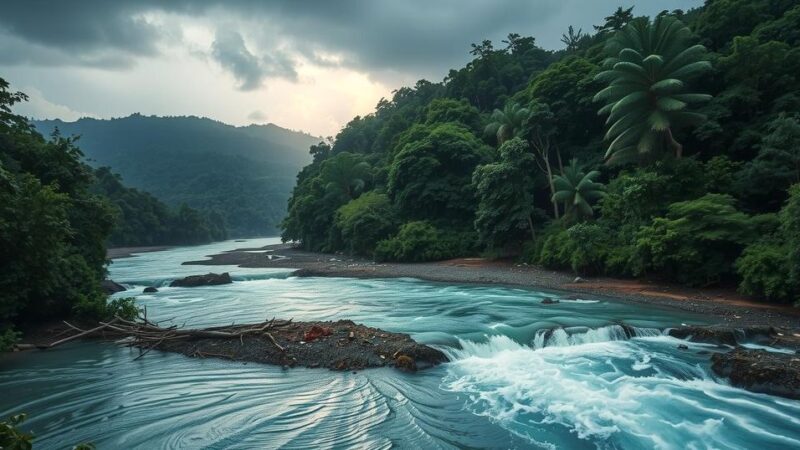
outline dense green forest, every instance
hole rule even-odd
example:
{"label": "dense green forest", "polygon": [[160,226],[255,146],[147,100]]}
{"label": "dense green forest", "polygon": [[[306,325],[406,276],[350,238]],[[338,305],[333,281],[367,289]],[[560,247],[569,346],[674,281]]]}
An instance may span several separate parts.
{"label": "dense green forest", "polygon": [[314,161],[299,173],[283,226],[283,240],[299,241],[308,250],[353,252],[382,260],[421,261],[476,254],[513,255],[531,263],[588,274],[659,277],[695,286],[736,283],[742,292],[771,301],[796,302],[800,292],[800,5],[791,0],[709,0],[703,7],[689,11],[665,11],[656,17],[635,17],[633,9],[617,9],[590,33],[570,27],[562,37],[565,49],[551,52],[538,47],[533,37],[511,34],[500,45],[487,41],[472,45],[473,60],[438,83],[422,80],[378,104],[374,113],[352,119],[333,140],[310,147]]}
{"label": "dense green forest", "polygon": [[123,177],[126,185],[148,192],[171,207],[179,208],[184,204],[212,217],[221,217],[231,237],[261,236],[276,232],[286,212],[286,202],[294,182],[294,176],[310,159],[305,149],[320,139],[303,133],[287,130],[271,124],[236,127],[209,119],[196,117],[158,117],[135,114],[127,117],[107,120],[86,118],[73,122],[57,120],[34,121],[36,128],[47,137],[57,128],[65,136],[80,136],[80,146],[86,157],[86,162],[96,168],[108,166]]}
{"label": "dense green forest", "polygon": [[115,214],[113,206],[104,198],[92,192],[93,170],[81,161],[82,154],[73,139],[56,135],[46,140],[26,119],[11,112],[11,105],[26,99],[24,94],[11,91],[7,82],[0,77],[0,294],[0,350],[5,349],[17,336],[12,326],[25,322],[30,323],[69,316],[83,318],[100,319],[119,313],[130,316],[134,311],[131,301],[119,300],[107,303],[107,296],[100,286],[106,272],[106,242],[114,226]]}
{"label": "dense green forest", "polygon": [[114,210],[116,219],[107,243],[110,247],[161,245],[184,245],[204,243],[226,239],[227,233],[223,217],[217,212],[204,213],[189,207],[185,203],[176,209],[170,208],[152,195],[124,185],[120,175],[113,173],[109,167],[101,167],[93,171],[94,179],[89,191],[109,200]]}

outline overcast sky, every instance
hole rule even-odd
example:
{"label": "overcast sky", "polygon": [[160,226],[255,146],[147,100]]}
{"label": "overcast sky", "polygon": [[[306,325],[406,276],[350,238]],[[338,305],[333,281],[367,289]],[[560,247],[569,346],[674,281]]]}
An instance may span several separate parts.
{"label": "overcast sky", "polygon": [[701,0],[433,0],[297,0],[275,1],[241,0],[176,0],[166,1],[80,0],[66,1],[4,0],[0,17],[0,76],[11,82],[14,89],[26,92],[32,100],[16,111],[35,118],[123,117],[134,112],[161,115],[199,115],[238,125],[270,122],[324,136],[333,135],[353,116],[370,112],[381,97],[389,97],[392,90],[422,78],[440,82],[450,68],[458,68],[469,60],[470,43],[488,39],[498,42],[511,32],[534,36],[539,44],[548,49],[561,48],[560,37],[569,25],[589,30],[617,7],[635,5],[634,14],[651,15],[665,9],[687,9],[701,5]]}

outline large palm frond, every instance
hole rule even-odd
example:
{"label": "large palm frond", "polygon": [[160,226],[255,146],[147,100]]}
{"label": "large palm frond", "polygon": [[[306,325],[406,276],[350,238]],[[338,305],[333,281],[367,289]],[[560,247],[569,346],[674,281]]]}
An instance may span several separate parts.
{"label": "large palm frond", "polygon": [[706,57],[706,49],[701,45],[689,45],[692,35],[690,30],[676,18],[669,16],[660,16],[651,22],[646,18],[636,18],[606,42],[605,52],[609,55],[603,64],[605,70],[596,76],[596,80],[608,83],[607,87],[598,92],[593,100],[605,102],[598,114],[608,114],[606,139],[609,143],[605,158],[610,163],[623,163],[669,148],[680,158],[683,147],[674,139],[674,131],[678,128],[697,124],[704,120],[703,116],[689,111],[690,106],[709,100],[712,96],[691,92],[688,84],[689,80],[712,68]]}
{"label": "large palm frond", "polygon": [[502,110],[496,108],[490,117],[490,122],[485,129],[485,133],[490,136],[494,136],[497,142],[498,146],[502,145],[504,142],[520,135],[524,127],[524,124],[530,113],[529,109],[522,106],[515,102],[508,102]]}
{"label": "large palm frond", "polygon": [[594,180],[601,175],[599,171],[591,171],[586,174],[578,164],[577,160],[573,159],[569,165],[564,168],[562,175],[558,175],[554,177],[555,192],[552,198],[553,202],[559,202],[565,204],[565,212],[566,216],[574,218],[582,218],[591,217],[593,214],[592,204],[601,198],[605,195],[604,185]]}

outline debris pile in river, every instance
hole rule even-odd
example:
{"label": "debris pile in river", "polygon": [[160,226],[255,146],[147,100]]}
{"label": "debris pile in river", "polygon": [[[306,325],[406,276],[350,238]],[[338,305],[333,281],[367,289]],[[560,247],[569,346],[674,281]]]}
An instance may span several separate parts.
{"label": "debris pile in river", "polygon": [[386,366],[408,371],[427,368],[447,361],[446,356],[438,350],[415,342],[408,334],[394,333],[354,323],[349,320],[318,322],[295,322],[291,320],[271,320],[255,324],[235,325],[197,329],[179,328],[175,326],[163,327],[142,317],[136,322],[117,317],[90,329],[82,329],[66,323],[76,333],[47,345],[31,345],[20,347],[46,349],[83,337],[103,337],[140,350],[136,360],[154,349],[179,353],[192,357],[204,358],[211,357],[279,365],[286,367],[303,366],[313,368],[320,367],[335,370],[355,370]]}

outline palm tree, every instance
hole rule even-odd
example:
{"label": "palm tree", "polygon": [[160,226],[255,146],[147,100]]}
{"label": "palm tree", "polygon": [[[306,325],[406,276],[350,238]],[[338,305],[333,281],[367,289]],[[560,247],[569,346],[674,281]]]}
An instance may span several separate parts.
{"label": "palm tree", "polygon": [[604,62],[605,71],[598,74],[595,79],[610,84],[595,96],[594,100],[606,102],[599,114],[610,114],[606,122],[609,126],[605,139],[611,142],[605,156],[609,163],[626,162],[670,148],[679,159],[682,154],[682,145],[675,140],[674,133],[677,128],[702,123],[706,116],[688,111],[690,105],[709,100],[712,96],[690,92],[687,84],[688,80],[710,69],[711,65],[706,58],[706,49],[701,45],[688,46],[692,32],[681,22],[672,16],[659,16],[652,23],[646,18],[635,19],[612,37],[606,44],[605,51],[609,56]]}
{"label": "palm tree", "polygon": [[603,184],[593,180],[601,174],[597,171],[592,171],[587,174],[581,168],[578,164],[577,160],[573,159],[569,165],[565,167],[562,175],[556,175],[554,180],[556,191],[552,198],[553,202],[563,202],[565,206],[565,217],[575,218],[579,219],[593,216],[592,203],[605,195]]}
{"label": "palm tree", "polygon": [[346,202],[359,196],[363,191],[371,177],[371,166],[359,155],[347,152],[342,152],[333,157],[324,161],[320,170],[320,178],[325,181],[324,188],[327,195],[342,199]]}
{"label": "palm tree", "polygon": [[562,34],[561,40],[566,46],[566,50],[569,52],[576,51],[580,47],[580,43],[586,35],[582,34],[582,29],[579,29],[576,34],[573,26],[569,25],[567,34]]}
{"label": "palm tree", "polygon": [[506,141],[521,134],[523,130],[525,122],[530,114],[529,110],[515,102],[509,102],[504,106],[503,110],[495,109],[490,118],[491,121],[485,129],[485,134],[495,136],[497,141],[497,145],[500,146]]}

